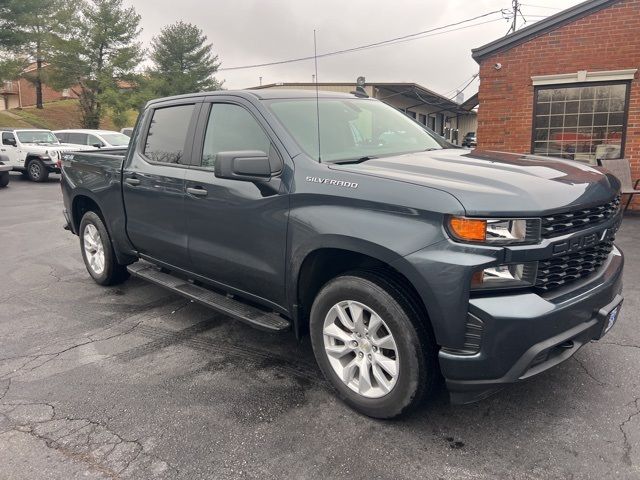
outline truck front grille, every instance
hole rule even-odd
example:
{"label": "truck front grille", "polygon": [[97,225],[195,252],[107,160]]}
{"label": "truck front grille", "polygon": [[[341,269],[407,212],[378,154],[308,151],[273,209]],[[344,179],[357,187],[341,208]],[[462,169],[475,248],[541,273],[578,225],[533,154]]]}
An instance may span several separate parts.
{"label": "truck front grille", "polygon": [[618,212],[620,205],[620,195],[618,195],[611,201],[602,205],[590,208],[555,214],[550,216],[542,217],[542,238],[550,238],[569,233],[581,230],[608,220]]}
{"label": "truck front grille", "polygon": [[595,272],[602,266],[613,249],[613,240],[607,240],[596,245],[577,252],[538,262],[538,271],[535,286],[539,289],[546,291],[559,287],[571,282],[587,276]]}

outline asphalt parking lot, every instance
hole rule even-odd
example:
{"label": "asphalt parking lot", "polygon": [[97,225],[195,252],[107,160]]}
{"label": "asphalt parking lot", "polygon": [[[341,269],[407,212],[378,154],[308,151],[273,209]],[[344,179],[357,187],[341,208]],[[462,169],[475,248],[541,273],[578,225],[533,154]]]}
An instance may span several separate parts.
{"label": "asphalt parking lot", "polygon": [[640,216],[627,216],[617,240],[626,255],[625,303],[621,320],[607,337],[584,347],[574,358],[536,378],[510,388],[489,399],[470,406],[450,406],[444,392],[419,411],[398,421],[376,421],[354,413],[334,396],[315,365],[309,342],[298,343],[292,334],[277,336],[257,331],[134,278],[119,286],[106,288],[96,285],[84,270],[77,238],[62,229],[61,198],[57,174],[47,184],[32,184],[13,174],[9,187],[0,191],[0,479],[151,478],[270,478],[429,479],[640,478]]}

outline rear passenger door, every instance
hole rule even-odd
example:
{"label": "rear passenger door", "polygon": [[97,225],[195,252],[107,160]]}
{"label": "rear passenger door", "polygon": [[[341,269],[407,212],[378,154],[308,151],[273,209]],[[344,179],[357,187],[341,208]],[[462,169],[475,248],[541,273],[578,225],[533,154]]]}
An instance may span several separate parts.
{"label": "rear passenger door", "polygon": [[197,136],[194,143],[194,164],[186,176],[185,214],[187,225],[189,254],[193,271],[237,293],[244,293],[271,304],[285,306],[284,270],[286,243],[286,230],[289,206],[288,193],[279,175],[267,182],[250,182],[216,178],[214,172],[217,153],[224,151],[258,150],[277,157],[281,163],[284,150],[266,122],[249,102],[231,97],[227,100],[216,97],[215,102],[203,104]]}
{"label": "rear passenger door", "polygon": [[188,269],[187,234],[184,206],[185,175],[191,160],[194,128],[201,102],[193,99],[155,105],[146,110],[140,129],[125,162],[122,184],[128,235],[133,245],[142,255],[169,265]]}

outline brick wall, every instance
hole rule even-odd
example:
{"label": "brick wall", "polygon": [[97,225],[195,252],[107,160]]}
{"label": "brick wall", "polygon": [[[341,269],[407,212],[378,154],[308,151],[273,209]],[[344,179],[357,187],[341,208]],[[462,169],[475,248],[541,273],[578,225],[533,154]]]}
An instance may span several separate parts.
{"label": "brick wall", "polygon": [[[623,0],[609,7],[575,21],[503,52],[496,53],[481,60],[480,75],[478,126],[478,136],[479,148],[527,153],[531,151],[531,143],[534,89],[530,76],[572,73],[583,70],[598,71],[640,68],[640,0]],[[631,85],[628,122],[626,136],[625,157],[631,161],[633,178],[640,178],[640,78],[638,72]],[[634,201],[634,209],[640,209],[640,198]],[[502,63],[500,71],[493,68],[496,63]]]}
{"label": "brick wall", "polygon": [[[20,88],[22,103],[22,107],[35,106],[36,104],[36,92],[35,85],[29,81],[23,78],[19,80],[20,84]],[[78,98],[69,88],[68,92],[68,96],[64,96],[62,91],[57,91],[45,84],[43,84],[43,103],[60,100],[67,98]]]}

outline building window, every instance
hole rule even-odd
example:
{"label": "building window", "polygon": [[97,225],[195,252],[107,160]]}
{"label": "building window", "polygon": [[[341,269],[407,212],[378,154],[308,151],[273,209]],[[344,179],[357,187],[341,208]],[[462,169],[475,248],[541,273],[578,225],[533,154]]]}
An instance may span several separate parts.
{"label": "building window", "polygon": [[596,164],[599,159],[622,158],[625,140],[628,83],[610,83],[557,88],[549,87],[537,87],[535,95],[533,140],[532,147],[533,154],[560,157]]}

